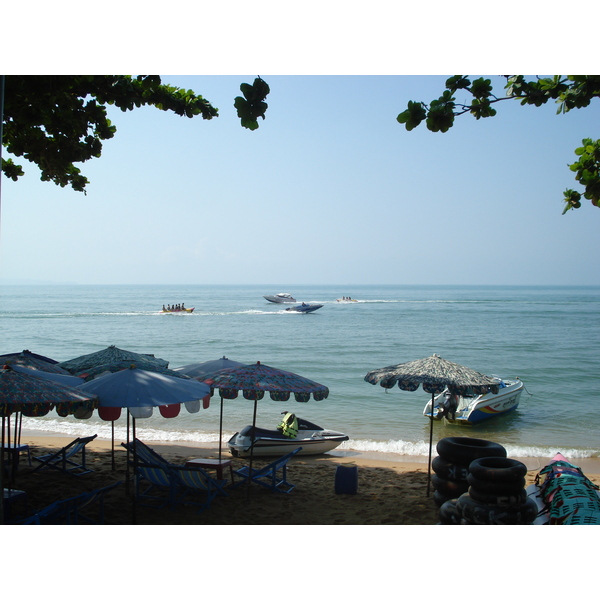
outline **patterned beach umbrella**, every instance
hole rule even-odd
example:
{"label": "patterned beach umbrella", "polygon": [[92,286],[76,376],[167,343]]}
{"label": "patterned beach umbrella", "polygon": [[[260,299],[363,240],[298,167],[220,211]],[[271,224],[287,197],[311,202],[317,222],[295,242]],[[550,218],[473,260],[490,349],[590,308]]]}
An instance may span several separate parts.
{"label": "patterned beach umbrella", "polygon": [[65,373],[66,374],[45,371],[41,370],[37,370],[16,365],[9,365],[14,371],[28,375],[45,379],[68,386],[74,387],[78,387],[84,383],[84,379]]}
{"label": "patterned beach umbrella", "polygon": [[45,416],[54,406],[60,416],[74,415],[92,410],[98,406],[98,399],[96,395],[79,389],[61,384],[39,376],[35,376],[16,371],[6,364],[0,371],[0,415],[4,417],[19,412],[26,416]]}
{"label": "patterned beach umbrella", "polygon": [[[409,362],[370,371],[363,379],[374,385],[378,384],[389,390],[397,384],[399,388],[405,391],[416,391],[421,384],[424,391],[432,394],[432,407],[435,394],[442,393],[447,386],[450,391],[464,395],[468,393],[483,394],[491,392],[498,393],[498,385],[496,380],[467,367],[445,360],[435,353],[429,357]],[[431,460],[433,436],[433,419],[430,419],[430,429],[427,494],[429,497],[431,469]]]}
{"label": "patterned beach umbrella", "polygon": [[245,364],[231,360],[224,356],[222,358],[200,363],[195,363],[172,369],[175,371],[195,379],[199,379],[210,374],[213,374],[224,369],[246,366]]}
{"label": "patterned beach umbrella", "polygon": [[6,358],[23,356],[30,357],[47,362],[51,364],[56,364],[59,362],[55,360],[46,356],[34,353],[27,349],[26,349],[19,353],[12,353],[0,355],[0,359]]}
{"label": "patterned beach umbrella", "polygon": [[23,353],[0,356],[0,364],[6,364],[12,366],[17,366],[35,370],[58,374],[69,375],[68,371],[58,366],[58,363],[51,363],[46,360],[37,357],[25,350]]}
{"label": "patterned beach umbrella", "polygon": [[124,361],[132,361],[138,364],[149,364],[157,367],[168,368],[168,361],[155,357],[150,354],[141,354],[134,352],[120,349],[112,345],[103,350],[92,353],[59,363],[60,367],[72,373],[76,372],[80,372],[97,367],[101,365],[107,365]]}
{"label": "patterned beach umbrella", "polygon": [[[259,363],[223,370],[204,380],[213,388],[217,388],[222,399],[230,399],[238,397],[238,392],[242,391],[243,397],[250,400],[254,400],[253,427],[253,433],[256,426],[256,419],[257,401],[264,397],[265,392],[269,392],[271,399],[278,401],[287,401],[293,393],[297,402],[307,402],[311,395],[318,401],[328,398],[329,390],[326,386],[290,372],[267,366]],[[252,449],[254,440],[252,440],[250,459],[250,469],[252,469],[253,454]],[[219,441],[219,460],[221,456],[221,435]]]}

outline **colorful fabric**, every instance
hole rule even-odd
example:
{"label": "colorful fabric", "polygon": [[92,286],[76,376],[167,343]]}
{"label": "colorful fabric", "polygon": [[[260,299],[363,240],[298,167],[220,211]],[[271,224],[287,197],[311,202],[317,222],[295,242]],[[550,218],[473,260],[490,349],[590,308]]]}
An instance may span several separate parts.
{"label": "colorful fabric", "polygon": [[242,391],[244,398],[254,400],[261,399],[267,391],[273,400],[282,401],[288,400],[293,392],[297,402],[307,402],[311,396],[318,401],[325,399],[329,394],[329,389],[325,386],[290,372],[263,365],[259,363],[226,370],[215,374],[204,381],[210,384],[212,388],[217,388],[222,398],[236,398],[238,391]]}

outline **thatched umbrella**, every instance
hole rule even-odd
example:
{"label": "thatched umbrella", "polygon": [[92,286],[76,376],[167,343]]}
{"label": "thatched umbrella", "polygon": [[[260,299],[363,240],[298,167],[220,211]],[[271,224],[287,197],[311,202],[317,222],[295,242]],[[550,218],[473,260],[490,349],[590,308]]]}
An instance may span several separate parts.
{"label": "thatched umbrella", "polygon": [[[399,388],[405,391],[416,391],[421,384],[424,391],[432,394],[432,413],[434,396],[441,393],[447,388],[452,392],[464,395],[468,393],[484,394],[489,392],[498,393],[498,382],[493,378],[461,365],[445,360],[435,353],[429,357],[374,370],[368,373],[364,379],[373,385],[378,384],[388,390],[397,384]],[[433,418],[430,418],[430,429],[427,494],[429,497],[433,430]]]}
{"label": "thatched umbrella", "polygon": [[113,345],[102,350],[59,363],[59,366],[71,373],[80,373],[88,369],[92,369],[102,365],[107,365],[124,361],[133,363],[139,366],[144,363],[157,367],[164,368],[168,368],[168,361],[155,357],[151,354],[142,354],[121,349]]}

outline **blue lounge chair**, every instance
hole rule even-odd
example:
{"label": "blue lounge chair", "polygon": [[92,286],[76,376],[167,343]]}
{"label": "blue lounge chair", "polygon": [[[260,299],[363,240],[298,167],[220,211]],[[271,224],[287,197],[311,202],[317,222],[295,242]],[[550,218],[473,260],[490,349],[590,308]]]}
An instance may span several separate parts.
{"label": "blue lounge chair", "polygon": [[[223,488],[227,480],[218,480],[213,478],[201,468],[179,467],[171,467],[171,471],[177,479],[179,487],[182,493],[176,500],[179,503],[194,505],[200,507],[199,512],[201,512],[209,507],[212,501],[216,496],[221,495],[228,496]],[[192,496],[199,496],[200,494],[203,498],[203,502],[198,502],[186,499]]]}
{"label": "blue lounge chair", "polygon": [[[55,502],[30,517],[11,522],[13,524],[40,525],[53,524],[74,525],[83,523],[104,525],[104,496],[123,482],[117,482],[111,485],[78,495],[78,496]],[[98,513],[90,514],[89,509],[97,504]]]}
{"label": "blue lounge chair", "polygon": [[[234,487],[247,483],[249,479],[254,482],[275,491],[286,493],[290,493],[296,486],[287,481],[287,464],[290,459],[302,449],[301,447],[277,459],[268,465],[260,469],[252,469],[251,474],[248,466],[244,466],[234,472],[241,477],[243,481],[236,483]],[[276,475],[281,469],[281,476]]]}
{"label": "blue lounge chair", "polygon": [[[63,472],[68,472],[74,475],[80,475],[93,472],[93,470],[86,467],[86,458],[85,451],[86,445],[97,437],[96,433],[95,435],[83,438],[77,438],[69,444],[56,452],[37,457],[33,457],[33,459],[42,463],[36,467],[32,472],[49,468],[54,468]],[[81,464],[70,459],[74,457],[81,451]]]}
{"label": "blue lounge chair", "polygon": [[136,482],[136,499],[140,506],[148,506],[161,509],[167,506],[174,508],[179,487],[179,480],[173,473],[170,467],[166,465],[147,464],[139,463],[134,466]]}
{"label": "blue lounge chair", "polygon": [[138,439],[136,438],[133,442],[125,443],[121,443],[121,445],[128,450],[132,456],[134,452],[134,443],[135,445],[135,453],[137,456],[138,462],[153,465],[169,465],[171,464],[163,457],[151,448]]}

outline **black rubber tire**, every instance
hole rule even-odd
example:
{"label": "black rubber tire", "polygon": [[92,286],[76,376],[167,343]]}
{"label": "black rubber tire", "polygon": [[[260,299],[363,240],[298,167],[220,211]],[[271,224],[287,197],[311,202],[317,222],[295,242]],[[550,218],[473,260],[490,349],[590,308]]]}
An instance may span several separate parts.
{"label": "black rubber tire", "polygon": [[485,504],[517,506],[525,503],[528,497],[527,492],[524,487],[516,492],[512,492],[507,494],[493,494],[482,492],[473,487],[469,487],[468,491],[469,495],[472,499]]}
{"label": "black rubber tire", "polygon": [[531,524],[535,519],[538,513],[537,504],[532,498],[528,497],[526,502],[518,506],[500,505],[492,505],[479,502],[475,500],[467,493],[462,495],[457,501],[456,507],[464,520],[471,524],[484,525],[522,525]]}
{"label": "black rubber tire", "polygon": [[440,456],[436,456],[432,461],[432,469],[437,475],[445,479],[455,481],[465,481],[469,473],[468,469],[468,465],[449,462]]}
{"label": "black rubber tire", "polygon": [[522,463],[513,459],[497,457],[484,457],[472,461],[469,467],[469,471],[476,479],[500,482],[512,482],[522,479],[527,473],[527,467]]}
{"label": "black rubber tire", "polygon": [[438,508],[439,508],[446,502],[450,500],[451,500],[455,499],[444,495],[437,491],[434,491],[432,496],[435,503]]}
{"label": "black rubber tire", "polygon": [[440,508],[439,515],[441,524],[457,525],[461,523],[462,518],[456,506],[457,499],[453,499],[445,502]]}
{"label": "black rubber tire", "polygon": [[468,491],[469,485],[466,481],[454,481],[442,478],[435,474],[431,476],[431,482],[435,490],[447,498],[457,498]]}
{"label": "black rubber tire", "polygon": [[506,457],[507,453],[505,448],[499,444],[486,440],[476,438],[460,437],[447,437],[439,440],[436,447],[438,454],[447,461],[460,464],[470,464],[473,460],[484,457]]}
{"label": "black rubber tire", "polygon": [[470,472],[466,480],[471,487],[484,494],[497,495],[507,495],[518,493],[520,490],[525,488],[525,478],[523,477],[511,482],[501,481],[490,481],[476,478]]}

